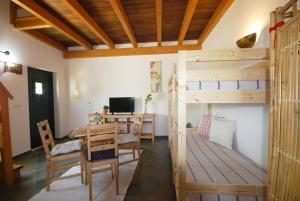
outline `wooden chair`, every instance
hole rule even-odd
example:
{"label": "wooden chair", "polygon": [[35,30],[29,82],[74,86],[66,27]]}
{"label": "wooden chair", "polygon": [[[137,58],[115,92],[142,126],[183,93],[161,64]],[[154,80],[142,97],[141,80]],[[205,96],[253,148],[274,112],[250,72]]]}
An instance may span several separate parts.
{"label": "wooden chair", "polygon": [[[84,160],[82,148],[80,140],[71,141],[66,143],[60,144],[55,144],[49,124],[48,119],[37,123],[39,132],[42,142],[46,156],[47,162],[47,173],[46,190],[49,191],[51,182],[55,180],[67,179],[72,177],[81,176],[81,182],[83,185],[84,181],[83,175],[84,177],[83,170]],[[56,166],[55,163],[75,158],[80,158],[80,169],[81,169],[80,173],[75,174],[61,177],[53,178],[55,174],[55,170],[59,170],[72,167],[78,165],[78,162],[66,164],[67,165]],[[49,146],[52,148],[50,152]]]}
{"label": "wooden chair", "polygon": [[[118,145],[117,141],[118,133],[118,124],[113,123],[111,124],[107,124],[89,125],[87,131],[87,147],[85,150],[86,175],[87,181],[89,185],[89,200],[92,201],[92,174],[97,172],[101,172],[109,170],[114,171],[113,178],[115,177],[116,185],[116,193],[119,194],[119,180],[118,153]],[[108,168],[99,169],[93,171],[94,167],[102,166],[105,165],[112,165]]]}
{"label": "wooden chair", "polygon": [[[143,115],[137,115],[136,114],[135,119],[131,133],[127,134],[119,134],[118,139],[118,146],[119,150],[122,149],[129,149],[133,151],[131,152],[123,153],[119,153],[119,155],[126,155],[131,154],[133,155],[133,159],[119,163],[119,165],[121,165],[140,160],[140,140],[142,131],[142,127]],[[138,158],[136,158],[136,149],[138,152]]]}

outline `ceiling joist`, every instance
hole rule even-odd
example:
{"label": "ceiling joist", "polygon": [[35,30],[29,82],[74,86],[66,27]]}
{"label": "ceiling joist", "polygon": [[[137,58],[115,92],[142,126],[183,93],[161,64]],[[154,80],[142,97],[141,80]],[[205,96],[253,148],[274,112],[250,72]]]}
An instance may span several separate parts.
{"label": "ceiling joist", "polygon": [[157,36],[157,40],[158,46],[161,46],[162,38],[162,0],[156,0],[156,24]]}
{"label": "ceiling joist", "polygon": [[68,37],[87,49],[92,49],[92,45],[86,40],[77,33],[71,28],[57,18],[49,12],[44,8],[34,1],[30,0],[11,0],[15,3],[21,7],[37,17],[41,18],[43,20],[48,24],[54,28],[58,30]]}
{"label": "ceiling joist", "polygon": [[198,0],[189,0],[185,13],[184,18],[182,23],[178,40],[178,44],[180,45],[182,44],[184,40],[189,27],[191,21],[196,8],[198,4]]}
{"label": "ceiling joist", "polygon": [[84,10],[84,9],[77,0],[63,0],[63,1],[67,7],[85,23],[85,25],[89,27],[91,31],[92,31],[107,45],[111,48],[114,48],[114,44],[104,31],[95,21],[89,14],[88,12]]}
{"label": "ceiling joist", "polygon": [[51,26],[39,18],[34,16],[28,16],[24,17],[19,17],[14,19],[13,23],[15,28],[19,30],[25,30],[38,29],[51,28]]}
{"label": "ceiling joist", "polygon": [[24,32],[37,39],[40,40],[40,41],[45,43],[63,52],[67,51],[67,47],[66,47],[62,44],[58,42],[35,30],[24,30]]}
{"label": "ceiling joist", "polygon": [[109,0],[110,3],[114,11],[124,30],[133,46],[134,47],[136,48],[138,45],[137,46],[137,41],[132,28],[127,17],[123,7],[120,1],[121,0]]}
{"label": "ceiling joist", "polygon": [[200,45],[204,44],[202,43],[204,42],[215,27],[226,12],[232,4],[235,1],[233,0],[221,0],[217,8],[208,22],[206,26],[202,32],[198,39],[198,44]]}
{"label": "ceiling joist", "polygon": [[162,46],[148,47],[130,48],[126,48],[104,49],[85,50],[73,51],[68,51],[64,53],[64,57],[67,58],[79,58],[98,57],[103,57],[118,56],[139,55],[161,54],[167,54],[176,53],[180,50],[197,50],[201,49],[201,46],[197,45],[175,45],[173,46]]}

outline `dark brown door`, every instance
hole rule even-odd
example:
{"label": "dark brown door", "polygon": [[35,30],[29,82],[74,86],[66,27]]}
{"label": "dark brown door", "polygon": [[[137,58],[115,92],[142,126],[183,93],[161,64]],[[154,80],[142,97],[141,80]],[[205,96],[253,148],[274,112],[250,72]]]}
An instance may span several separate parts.
{"label": "dark brown door", "polygon": [[41,70],[29,67],[28,68],[28,79],[29,101],[30,127],[31,147],[33,149],[41,146],[41,141],[37,127],[37,122],[48,119],[52,132],[55,138],[54,127],[54,116],[53,93],[53,73],[51,72]]}

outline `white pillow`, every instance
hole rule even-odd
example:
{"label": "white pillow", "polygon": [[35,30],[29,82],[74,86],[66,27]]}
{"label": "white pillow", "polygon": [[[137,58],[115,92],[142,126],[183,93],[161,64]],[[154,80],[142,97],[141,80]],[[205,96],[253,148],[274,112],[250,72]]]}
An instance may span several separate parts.
{"label": "white pillow", "polygon": [[82,144],[81,140],[72,140],[74,141],[65,142],[67,143],[59,144],[55,145],[55,146],[51,151],[51,156],[54,156],[62,154],[70,153],[72,152],[81,150],[81,146]]}
{"label": "white pillow", "polygon": [[233,139],[234,134],[236,131],[236,121],[223,119],[212,118],[211,123],[210,131],[209,136],[209,141],[219,144],[230,149],[232,149]]}

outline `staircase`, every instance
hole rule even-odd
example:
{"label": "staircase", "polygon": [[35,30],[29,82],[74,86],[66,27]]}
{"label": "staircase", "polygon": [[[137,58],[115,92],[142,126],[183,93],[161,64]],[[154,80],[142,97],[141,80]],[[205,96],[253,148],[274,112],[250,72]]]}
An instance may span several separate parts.
{"label": "staircase", "polygon": [[7,184],[12,184],[16,182],[20,177],[20,171],[23,166],[14,164],[13,163],[11,144],[10,128],[9,119],[9,100],[13,98],[13,97],[4,86],[0,81],[0,180]]}

